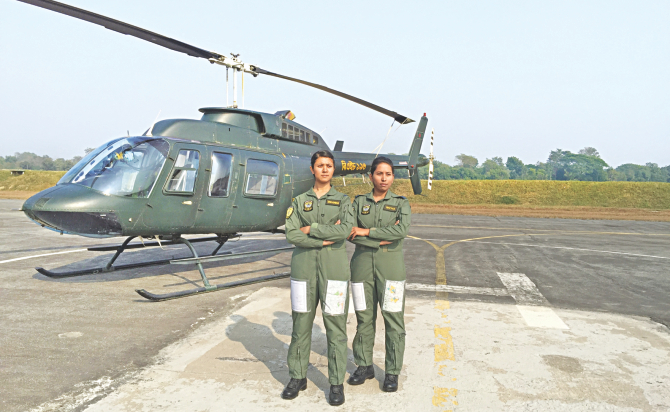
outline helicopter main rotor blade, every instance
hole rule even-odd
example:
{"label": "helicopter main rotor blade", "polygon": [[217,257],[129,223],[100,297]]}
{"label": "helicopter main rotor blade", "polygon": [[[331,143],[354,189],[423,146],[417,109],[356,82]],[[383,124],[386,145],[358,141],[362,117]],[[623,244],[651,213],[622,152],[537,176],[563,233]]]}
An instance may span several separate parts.
{"label": "helicopter main rotor blade", "polygon": [[208,51],[127,23],[79,8],[51,0],[17,0],[22,2],[53,11],[96,24],[125,35],[129,35],[191,56],[206,59],[213,63],[217,63],[253,74],[255,76],[262,74],[300,83],[335,95],[351,101],[391,117],[401,124],[412,123],[412,119],[374,104],[339,91],[317,84],[271,72],[252,65],[242,63],[235,57],[231,59],[217,53]]}
{"label": "helicopter main rotor blade", "polygon": [[333,94],[361,105],[391,117],[401,124],[405,124],[414,122],[414,120],[390,110],[386,109],[374,104],[347,94],[321,85],[298,79],[267,71],[256,66],[252,66],[252,71],[259,74],[263,74],[303,84]]}
{"label": "helicopter main rotor blade", "polygon": [[177,40],[116,20],[111,18],[69,5],[50,0],[17,0],[19,1],[70,16],[102,26],[110,30],[136,37],[149,42],[195,57],[207,59],[218,59],[224,57],[219,54],[195,47]]}

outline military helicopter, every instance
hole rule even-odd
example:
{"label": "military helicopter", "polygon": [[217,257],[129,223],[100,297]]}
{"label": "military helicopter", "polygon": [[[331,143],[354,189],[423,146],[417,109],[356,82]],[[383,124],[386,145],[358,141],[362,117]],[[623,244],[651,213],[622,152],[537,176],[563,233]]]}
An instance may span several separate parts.
{"label": "military helicopter", "polygon": [[[117,32],[135,37],[233,70],[233,106],[201,108],[201,120],[173,119],[156,122],[143,135],[122,137],[109,141],[91,152],[66,173],[56,185],[29,198],[21,208],[28,217],[41,226],[58,232],[96,238],[122,236],[127,238],[121,245],[89,248],[90,251],[117,251],[104,267],[58,273],[37,267],[39,273],[52,278],[71,277],[153,265],[172,264],[197,265],[204,287],[165,294],[155,294],[140,288],[137,293],[152,301],[166,300],[286,277],[288,272],[218,285],[210,285],[202,266],[203,262],[235,258],[293,249],[288,247],[234,254],[216,254],[225,243],[245,232],[283,233],[286,211],[293,197],[308,190],[314,183],[309,168],[311,155],[316,151],[330,148],[318,133],[294,121],[294,115],[289,109],[272,114],[238,108],[236,102],[236,72],[271,76],[307,85],[339,96],[391,117],[400,124],[411,123],[412,119],[355,97],[320,85],[278,74],[242,62],[237,55],[226,56],[198,48],[126,23],[65,4],[49,0],[17,0],[96,24]],[[114,266],[114,262],[124,250],[181,243],[187,245],[193,258],[151,261]],[[421,193],[418,169],[429,161],[419,155],[428,119],[424,113],[419,122],[408,156],[387,155],[397,168],[408,168],[414,194]],[[343,142],[338,140],[334,148],[336,176],[367,173],[376,153],[342,152]],[[209,241],[218,243],[211,256],[199,257],[192,243]],[[183,238],[187,234],[211,235],[203,238]],[[138,237],[143,242],[129,243]]]}

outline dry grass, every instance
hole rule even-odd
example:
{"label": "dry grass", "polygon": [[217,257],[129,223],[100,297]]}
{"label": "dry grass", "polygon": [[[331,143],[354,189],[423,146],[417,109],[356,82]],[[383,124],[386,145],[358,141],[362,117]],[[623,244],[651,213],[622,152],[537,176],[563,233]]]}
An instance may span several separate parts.
{"label": "dry grass", "polygon": [[[602,208],[649,209],[659,210],[670,209],[670,183],[641,182],[591,182],[569,181],[532,181],[512,180],[490,181],[486,180],[468,181],[433,181],[433,190],[429,191],[425,188],[426,182],[422,182],[423,195],[413,195],[409,180],[398,180],[394,183],[392,191],[407,197],[413,204],[468,205],[506,205],[541,207],[563,207],[586,206]],[[351,196],[370,192],[371,188],[368,184],[351,185],[362,180],[349,178],[347,187],[338,187],[339,190]],[[342,181],[335,179],[337,185]]]}
{"label": "dry grass", "polygon": [[[536,217],[587,219],[670,221],[670,183],[545,181],[434,181],[432,191],[426,190],[424,181],[423,195],[413,195],[409,180],[398,179],[392,188],[394,192],[405,196],[410,200],[414,213],[466,215]],[[22,176],[10,176],[9,171],[0,170],[0,198],[25,199],[38,192],[54,185],[65,172],[28,171]],[[347,178],[347,187],[337,186],[338,190],[351,196],[368,193],[371,189],[370,184],[363,184],[361,179]],[[342,184],[337,177],[333,184]]]}
{"label": "dry grass", "polygon": [[0,170],[0,196],[6,198],[9,196],[15,196],[18,194],[11,192],[35,193],[48,188],[54,186],[66,172],[60,171],[35,171],[27,170],[22,176],[12,176],[9,170]]}

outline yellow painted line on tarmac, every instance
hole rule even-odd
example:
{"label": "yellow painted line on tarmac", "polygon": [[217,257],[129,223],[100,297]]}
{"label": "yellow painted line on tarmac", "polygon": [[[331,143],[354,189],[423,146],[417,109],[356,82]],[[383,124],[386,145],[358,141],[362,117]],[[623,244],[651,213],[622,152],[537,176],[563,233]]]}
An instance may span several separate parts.
{"label": "yellow painted line on tarmac", "polygon": [[435,362],[441,362],[447,360],[455,361],[454,352],[453,341],[451,335],[450,336],[451,327],[441,327],[435,326],[434,330],[435,338],[443,342],[435,345],[434,352]]}
{"label": "yellow painted line on tarmac", "polygon": [[[455,244],[486,239],[527,236],[548,236],[554,234],[568,234],[619,235],[654,236],[670,236],[670,234],[614,232],[578,231],[507,228],[495,228],[456,226],[414,225],[424,227],[457,228],[479,229],[539,231],[552,233],[526,233],[480,237],[451,241],[443,246],[439,246],[429,240],[424,239],[414,236],[407,236],[410,238],[423,241],[432,246],[436,252],[436,285],[447,285],[444,251],[449,247]],[[434,325],[434,332],[436,342],[434,348],[434,359],[440,376],[447,379],[450,365],[443,362],[455,362],[455,354],[453,340],[451,334],[452,328],[444,325]],[[447,408],[458,405],[456,397],[459,392],[456,388],[434,386],[434,391],[432,402],[434,406]],[[447,311],[450,307],[446,292],[436,292],[435,309],[442,312],[442,318],[447,318]],[[445,412],[452,412],[452,409],[446,409]],[[456,382],[456,377],[451,379]],[[451,322],[447,320],[445,324]],[[451,370],[456,370],[452,366]]]}
{"label": "yellow painted line on tarmac", "polygon": [[[451,362],[455,361],[455,353],[453,341],[451,334],[452,328],[445,325],[434,325],[434,334],[436,341],[434,345],[434,358],[440,379],[447,379],[450,366],[447,362]],[[490,236],[464,239],[456,241],[452,241],[442,246],[438,246],[433,242],[413,236],[407,236],[413,239],[424,241],[433,247],[436,252],[436,285],[447,285],[445,257],[444,259],[444,251],[454,244],[485,239],[506,237],[527,236],[531,234],[511,234],[507,235]],[[432,401],[432,405],[445,408],[458,405],[456,397],[458,391],[456,388],[435,386]],[[443,320],[448,318],[447,311],[450,307],[447,292],[436,292],[435,309],[441,311]],[[452,409],[446,409],[446,412],[452,411]],[[450,370],[456,370],[452,366]],[[451,321],[447,320],[444,323],[448,323]],[[452,382],[457,380],[452,378]]]}

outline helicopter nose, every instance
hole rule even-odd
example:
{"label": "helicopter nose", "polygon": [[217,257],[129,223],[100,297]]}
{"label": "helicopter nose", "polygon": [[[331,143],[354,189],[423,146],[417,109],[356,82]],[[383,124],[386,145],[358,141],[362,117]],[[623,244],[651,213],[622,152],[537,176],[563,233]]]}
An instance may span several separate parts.
{"label": "helicopter nose", "polygon": [[62,233],[75,234],[87,236],[113,236],[122,234],[122,227],[116,213],[108,208],[109,197],[103,195],[75,185],[59,185],[38,193],[27,200],[21,209],[29,218],[42,226]]}

